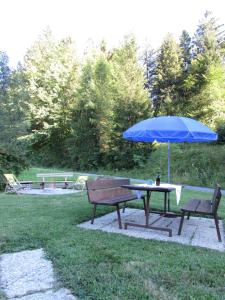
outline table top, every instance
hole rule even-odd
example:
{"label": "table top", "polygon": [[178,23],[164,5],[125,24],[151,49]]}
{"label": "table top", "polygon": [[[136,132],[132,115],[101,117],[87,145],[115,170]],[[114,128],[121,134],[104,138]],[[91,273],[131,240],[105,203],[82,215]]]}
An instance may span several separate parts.
{"label": "table top", "polygon": [[166,187],[153,185],[143,184],[132,184],[130,185],[122,185],[123,188],[125,188],[133,190],[151,191],[162,192],[170,192],[175,190],[175,187]]}

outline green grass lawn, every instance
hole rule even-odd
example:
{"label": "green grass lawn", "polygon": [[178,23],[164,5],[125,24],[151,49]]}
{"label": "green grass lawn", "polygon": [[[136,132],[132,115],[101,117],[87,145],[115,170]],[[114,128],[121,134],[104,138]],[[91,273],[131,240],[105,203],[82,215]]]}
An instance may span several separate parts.
{"label": "green grass lawn", "polygon": [[[111,299],[115,300],[174,299],[225,299],[225,253],[173,243],[138,239],[122,235],[82,229],[75,225],[90,219],[91,209],[85,193],[54,196],[12,195],[1,193],[0,242],[0,253],[5,253],[38,248],[42,247],[52,261],[58,278],[64,287],[68,288],[81,299],[106,300]],[[208,198],[209,194],[183,190],[181,205],[194,195],[198,197]],[[161,208],[164,202],[156,192],[153,196],[152,207]],[[32,179],[34,174],[43,171],[43,169],[34,169],[21,175],[22,179]],[[223,197],[219,213],[220,217],[225,221],[225,206]],[[102,207],[97,210],[98,216],[114,210],[107,207]],[[173,204],[172,208],[178,210],[173,196],[171,200]]]}

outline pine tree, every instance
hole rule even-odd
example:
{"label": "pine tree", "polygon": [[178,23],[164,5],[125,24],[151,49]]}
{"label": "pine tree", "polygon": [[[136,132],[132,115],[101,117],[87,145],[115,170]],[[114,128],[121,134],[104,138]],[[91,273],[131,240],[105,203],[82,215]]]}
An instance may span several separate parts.
{"label": "pine tree", "polygon": [[135,40],[131,37],[127,37],[121,47],[114,50],[112,59],[114,82],[114,97],[113,120],[114,125],[109,156],[109,164],[115,168],[131,168],[139,165],[144,162],[147,152],[149,149],[149,145],[144,145],[140,143],[133,143],[124,141],[121,134],[127,129],[139,121],[151,116],[152,114],[151,104],[148,98],[147,90],[144,89],[145,80],[144,73],[144,69],[139,65],[137,57],[137,48]]}
{"label": "pine tree", "polygon": [[185,72],[187,71],[191,63],[192,57],[192,40],[190,36],[186,30],[183,30],[181,35],[180,38],[180,44],[181,54],[183,62],[183,67]]}
{"label": "pine tree", "polygon": [[217,99],[218,94],[217,89],[211,88],[217,83],[222,81],[216,79],[215,74],[220,74],[221,72],[215,70],[220,70],[224,59],[224,55],[223,40],[221,32],[221,26],[216,24],[217,22],[215,18],[210,15],[212,14],[206,11],[204,18],[200,23],[196,31],[193,41],[193,57],[186,77],[182,84],[182,88],[184,92],[183,105],[181,110],[188,116],[210,123],[213,117],[214,110],[212,109],[214,100],[213,98]]}
{"label": "pine tree", "polygon": [[111,68],[107,58],[107,51],[105,51],[105,47],[101,47],[100,51],[94,56],[86,62],[83,68],[79,86],[77,93],[77,101],[74,108],[72,123],[73,131],[73,137],[69,140],[71,157],[73,162],[76,162],[76,167],[83,169],[97,168],[104,165],[107,154],[109,150],[109,145],[112,125],[111,121],[112,111],[112,101]]}
{"label": "pine tree", "polygon": [[158,56],[156,61],[156,65],[155,76],[153,84],[153,92],[154,96],[153,100],[154,108],[154,115],[156,116],[160,114],[167,115],[172,115],[177,114],[176,106],[179,105],[178,86],[182,77],[182,70],[183,62],[181,53],[181,49],[171,34],[168,34],[164,40],[159,50]]}
{"label": "pine tree", "polygon": [[147,47],[144,51],[142,58],[142,62],[145,68],[145,82],[144,87],[148,90],[149,94],[149,99],[155,98],[153,97],[156,95],[154,95],[152,87],[153,85],[155,74],[156,63],[157,51],[156,51],[150,47]]}

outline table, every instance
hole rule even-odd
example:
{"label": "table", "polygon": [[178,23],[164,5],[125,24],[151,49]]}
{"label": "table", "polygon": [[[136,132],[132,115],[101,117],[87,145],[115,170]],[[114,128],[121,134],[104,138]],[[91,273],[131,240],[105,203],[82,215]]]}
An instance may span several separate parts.
{"label": "table", "polygon": [[[156,223],[159,219],[166,215],[167,211],[169,207],[168,196],[170,192],[175,190],[175,188],[173,187],[166,187],[151,185],[143,185],[133,184],[131,185],[123,185],[122,187],[127,189],[134,190],[146,191],[147,195],[146,200],[146,206],[145,215],[146,221],[145,219],[145,224],[139,224],[131,222],[125,222],[125,230],[129,226],[146,228],[156,230],[164,231],[169,233],[169,237],[172,237],[172,229],[163,227],[153,226],[152,225]],[[164,193],[164,209],[163,214],[162,214],[155,220],[151,223],[149,223],[149,219],[150,211],[149,213],[150,205],[150,200],[151,192],[160,192]]]}
{"label": "table", "polygon": [[[41,177],[42,178],[42,182],[41,184],[42,188],[44,188],[45,182],[45,178],[50,177],[54,178],[55,177],[64,177],[64,184],[65,186],[63,187],[67,188],[68,184],[67,178],[69,177],[73,177],[74,176],[73,173],[67,172],[68,173],[64,172],[63,172],[61,173],[41,173],[37,174],[37,177]],[[50,183],[54,184],[53,182]]]}

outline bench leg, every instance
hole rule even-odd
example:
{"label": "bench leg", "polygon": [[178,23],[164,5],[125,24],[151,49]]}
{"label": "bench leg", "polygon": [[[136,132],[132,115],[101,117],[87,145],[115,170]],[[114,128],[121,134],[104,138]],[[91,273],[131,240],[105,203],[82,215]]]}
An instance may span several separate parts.
{"label": "bench leg", "polygon": [[219,227],[219,223],[218,216],[215,215],[214,217],[217,233],[217,234],[219,242],[222,242],[220,231]]}
{"label": "bench leg", "polygon": [[123,211],[122,211],[124,214],[126,206],[126,202],[124,202]]}
{"label": "bench leg", "polygon": [[185,213],[186,212],[182,212],[181,219],[179,227],[178,234],[179,236],[181,233],[183,224]]}
{"label": "bench leg", "polygon": [[92,221],[91,219],[91,224],[95,223],[94,222],[96,212],[96,208],[97,206],[98,205],[94,204],[93,210]]}
{"label": "bench leg", "polygon": [[189,221],[190,217],[190,212],[188,212],[187,218]]}
{"label": "bench leg", "polygon": [[120,209],[118,203],[116,206],[117,214],[118,218],[119,228],[122,229],[122,225],[120,213]]}

